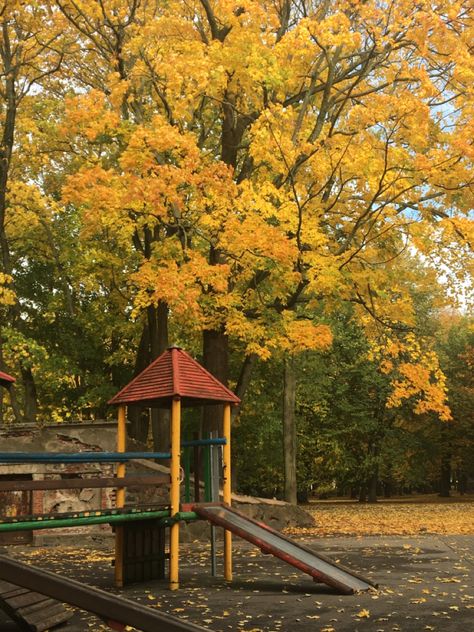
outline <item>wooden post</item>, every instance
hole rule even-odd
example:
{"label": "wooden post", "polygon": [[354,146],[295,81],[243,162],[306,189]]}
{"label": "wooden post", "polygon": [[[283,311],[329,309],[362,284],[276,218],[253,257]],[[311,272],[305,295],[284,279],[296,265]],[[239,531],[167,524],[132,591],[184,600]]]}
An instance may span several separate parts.
{"label": "wooden post", "polygon": [[[179,398],[172,401],[170,430],[171,438],[171,465],[170,476],[171,480],[170,491],[171,518],[179,512],[180,504],[180,437],[181,415],[181,402]],[[171,525],[170,532],[170,589],[175,590],[179,588],[179,522],[176,522]]]}
{"label": "wooden post", "polygon": [[[223,502],[231,506],[231,406],[228,402],[224,407],[223,426],[223,434],[226,442],[223,448]],[[230,531],[224,530],[224,575],[226,581],[232,581],[232,536]]]}
{"label": "wooden post", "polygon": [[[124,542],[124,530],[123,526],[117,526],[115,530],[115,585],[120,588],[123,587],[123,582]],[[126,452],[126,405],[120,405],[118,409],[117,447],[118,452]],[[125,503],[125,488],[119,488],[116,492],[116,508],[123,508]],[[125,463],[119,463],[117,467],[117,478],[121,478],[125,477],[126,469]]]}

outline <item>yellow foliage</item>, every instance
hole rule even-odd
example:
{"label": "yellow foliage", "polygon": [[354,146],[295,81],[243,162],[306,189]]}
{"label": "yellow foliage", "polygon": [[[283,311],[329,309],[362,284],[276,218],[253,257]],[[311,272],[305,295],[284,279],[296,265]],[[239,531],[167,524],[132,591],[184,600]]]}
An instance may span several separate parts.
{"label": "yellow foliage", "polygon": [[14,305],[16,300],[16,295],[13,289],[10,287],[13,281],[12,276],[0,272],[0,305]]}
{"label": "yellow foliage", "polygon": [[[76,205],[81,214],[80,238],[84,244],[96,241],[90,257],[132,293],[134,318],[150,305],[167,302],[174,320],[191,332],[219,326],[242,343],[247,351],[265,358],[275,352],[325,348],[332,343],[328,328],[313,321],[313,313],[329,312],[338,301],[352,301],[372,340],[381,371],[393,379],[392,407],[410,399],[420,414],[432,410],[447,419],[443,378],[424,341],[380,336],[380,325],[414,329],[416,322],[413,295],[438,282],[440,253],[451,270],[451,289],[465,287],[470,271],[466,250],[472,239],[472,140],[474,111],[467,96],[474,65],[470,46],[472,28],[464,16],[462,2],[420,3],[399,0],[388,14],[379,3],[341,0],[309,6],[305,17],[294,15],[288,24],[278,7],[261,0],[219,0],[208,5],[171,0],[163,5],[143,4],[135,12],[124,0],[113,0],[100,11],[96,3],[80,2],[80,13],[69,6],[68,36],[85,44],[86,63],[72,47],[70,67],[76,69],[80,90],[67,98],[57,126],[60,140],[74,155],[61,202]],[[119,46],[111,33],[121,33]]]}
{"label": "yellow foliage", "polygon": [[333,338],[330,328],[326,325],[318,324],[316,325],[310,321],[306,320],[291,320],[286,327],[286,332],[288,343],[288,349],[294,352],[304,351],[309,349],[318,350],[324,350],[331,346]]}
{"label": "yellow foliage", "polygon": [[380,371],[391,378],[391,385],[392,389],[387,402],[389,408],[398,408],[405,402],[412,402],[413,410],[416,414],[435,413],[443,421],[450,421],[451,413],[447,403],[447,396],[446,379],[439,366],[438,356],[430,349],[430,343],[425,339],[416,337],[411,333],[398,338],[384,336],[373,342],[370,352],[369,358],[378,363]]}

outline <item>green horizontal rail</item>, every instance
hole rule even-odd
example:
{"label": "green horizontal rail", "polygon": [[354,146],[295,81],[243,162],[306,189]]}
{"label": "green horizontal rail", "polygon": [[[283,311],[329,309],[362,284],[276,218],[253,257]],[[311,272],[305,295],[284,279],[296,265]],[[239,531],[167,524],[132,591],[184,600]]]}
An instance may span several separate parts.
{"label": "green horizontal rail", "polygon": [[97,509],[59,513],[52,513],[28,515],[12,516],[0,516],[0,524],[4,523],[35,522],[65,520],[83,518],[100,517],[121,516],[140,513],[140,514],[164,511],[169,513],[169,506],[150,506],[138,508],[119,508]]}
{"label": "green horizontal rail", "polygon": [[185,448],[190,447],[195,447],[215,445],[226,445],[227,441],[225,438],[211,438],[207,439],[200,439],[185,441],[181,442],[181,447]]}
{"label": "green horizontal rail", "polygon": [[167,523],[171,524],[177,521],[192,521],[200,519],[195,512],[179,512],[171,518],[169,510],[163,510],[152,512],[139,512],[128,514],[121,514],[98,516],[93,516],[74,518],[48,519],[33,521],[6,523],[0,523],[0,532],[9,532],[29,530],[35,530],[70,527],[94,525],[95,524],[114,524],[140,520],[163,519]]}

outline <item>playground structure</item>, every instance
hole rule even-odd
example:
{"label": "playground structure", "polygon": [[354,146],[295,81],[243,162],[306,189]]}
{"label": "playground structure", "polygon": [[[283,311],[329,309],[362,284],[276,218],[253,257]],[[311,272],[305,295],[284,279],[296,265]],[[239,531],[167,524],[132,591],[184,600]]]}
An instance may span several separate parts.
{"label": "playground structure", "polygon": [[[119,561],[121,565],[120,578],[123,584],[154,579],[165,578],[165,530],[172,522],[168,505],[134,506],[70,511],[65,513],[1,516],[0,533],[14,535],[26,531],[41,531],[60,528],[83,527],[107,524],[122,528],[123,538]],[[54,467],[65,465],[70,469],[74,467],[74,474],[66,474],[67,478],[58,479],[53,469],[48,471],[56,478],[36,480],[15,480],[12,475],[7,481],[0,480],[0,499],[3,492],[25,492],[92,489],[105,488],[140,490],[149,489],[155,490],[157,486],[170,486],[170,474],[151,470],[153,474],[127,475],[120,479],[113,477],[78,478],[78,468],[84,464],[93,463],[108,464],[118,462],[137,463],[141,466],[151,458],[169,458],[169,453],[126,452],[36,453],[4,452],[0,460],[7,467],[21,463],[23,468],[28,465],[50,464]],[[195,461],[203,461],[204,471],[204,489],[199,489],[204,501],[212,501],[210,474],[210,451],[223,444],[221,439],[181,442],[181,448],[186,454],[184,489],[184,500],[190,501],[192,488],[189,467],[193,452]],[[174,516],[175,520],[193,521],[199,517],[187,509]],[[150,462],[149,467],[158,467]],[[3,504],[1,513],[6,512]]]}
{"label": "playground structure", "polygon": [[[223,502],[231,505],[231,461],[230,457],[231,423],[231,404],[239,404],[239,398],[181,349],[177,347],[171,347],[166,351],[108,402],[118,406],[118,429],[117,444],[118,452],[125,452],[126,440],[126,406],[135,405],[171,408],[170,426],[170,517],[173,522],[170,526],[169,565],[169,582],[171,591],[179,587],[179,529],[180,495],[181,408],[187,406],[223,404]],[[124,545],[122,527],[117,527],[116,532],[116,548],[115,577],[117,586],[124,582],[121,574]],[[224,536],[224,576],[227,581],[232,581],[232,565],[231,532],[225,529]],[[124,490],[117,492],[117,504],[119,508],[124,506]],[[117,477],[123,477],[125,473],[125,463],[120,463],[117,469]]]}
{"label": "playground structure", "polygon": [[[114,479],[85,479],[81,481],[29,481],[20,483],[32,490],[38,485],[65,484],[69,487],[112,486],[116,488],[116,509],[71,516],[37,516],[28,521],[18,517],[12,520],[0,522],[0,531],[46,528],[108,523],[115,526],[115,583],[119,587],[130,581],[140,581],[165,577],[165,529],[169,528],[169,588],[175,591],[179,586],[179,522],[203,519],[224,529],[224,576],[227,582],[232,580],[232,533],[252,542],[264,552],[272,554],[311,576],[314,581],[325,583],[346,594],[371,588],[371,582],[325,557],[283,536],[266,525],[254,521],[231,509],[231,406],[240,402],[237,397],[180,348],[171,347],[111,399],[109,403],[118,407],[117,453],[88,452],[59,454],[0,453],[0,462],[16,463],[31,460],[46,462],[114,462],[118,464]],[[219,504],[217,496],[207,493],[205,500],[212,503],[189,502],[189,458],[184,459],[185,471],[185,503],[181,505],[181,450],[215,445],[222,446],[222,490],[223,504]],[[170,453],[141,452],[126,452],[126,406],[170,408]],[[181,411],[184,406],[223,404],[223,436],[186,442],[181,442]],[[169,484],[169,507],[125,508],[125,488],[131,485],[152,485]],[[164,476],[126,477],[126,464],[137,459],[165,459],[170,461],[170,474]]]}
{"label": "playground structure", "polygon": [[[1,463],[118,463],[116,477],[94,479],[51,481],[16,481],[0,483],[0,491],[25,489],[32,490],[69,488],[116,487],[116,509],[90,512],[86,515],[76,512],[72,515],[31,516],[28,520],[18,516],[0,523],[0,532],[28,529],[34,530],[108,523],[115,526],[115,583],[119,588],[128,580],[162,578],[164,574],[164,530],[169,526],[169,577],[171,590],[178,588],[179,542],[179,522],[183,520],[195,520],[199,517],[192,511],[180,511],[181,450],[219,445],[223,447],[223,502],[230,502],[230,406],[239,402],[238,398],[181,349],[174,347],[166,351],[113,398],[110,403],[118,406],[117,453],[86,452],[74,453],[1,453]],[[170,432],[171,452],[126,452],[126,405],[165,407],[171,409]],[[223,424],[224,438],[181,442],[181,408],[185,406],[216,404],[224,404]],[[125,487],[148,486],[158,484],[170,484],[169,507],[149,508],[142,510],[125,508]],[[133,477],[126,477],[126,463],[141,459],[170,459],[170,475]],[[224,536],[224,575],[229,582],[232,578],[231,534],[228,530]],[[142,549],[134,558],[154,558],[154,569],[148,572],[140,571],[129,554],[134,549]],[[189,457],[185,460],[186,478],[186,500],[190,501],[189,486]],[[205,490],[205,500],[211,500],[208,480]],[[125,571],[134,566],[131,576]]]}

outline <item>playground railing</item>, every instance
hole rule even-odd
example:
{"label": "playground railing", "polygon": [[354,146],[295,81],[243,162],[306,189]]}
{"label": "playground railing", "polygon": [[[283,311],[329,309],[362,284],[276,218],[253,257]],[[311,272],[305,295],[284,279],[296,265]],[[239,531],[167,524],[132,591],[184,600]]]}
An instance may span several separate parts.
{"label": "playground railing", "polygon": [[[169,508],[162,506],[158,507],[142,507],[133,512],[127,509],[113,508],[92,509],[77,512],[7,516],[0,515],[0,532],[8,531],[29,530],[125,522],[132,520],[169,517]],[[92,476],[76,471],[72,479],[70,471],[67,478],[50,478],[39,480],[0,480],[0,492],[45,491],[113,488],[117,489],[132,488],[150,488],[170,484],[170,474],[160,473],[120,476]],[[46,452],[36,453],[14,452],[0,452],[0,464],[51,464],[55,465],[97,463],[121,463],[141,459],[150,459],[169,458],[169,453],[159,452],[98,452],[58,453]],[[59,474],[62,472],[48,472],[48,475]]]}
{"label": "playground railing", "polygon": [[[89,524],[115,523],[146,518],[153,518],[166,520],[194,520],[197,516],[192,512],[180,512],[171,519],[168,507],[147,507],[133,511],[116,508],[73,512],[73,515],[61,515],[57,514],[28,516],[0,516],[0,531],[39,529],[55,527],[77,526]],[[103,477],[30,480],[16,480],[0,481],[0,492],[31,491],[51,491],[69,489],[115,488],[119,489],[135,487],[141,488],[166,485],[170,484],[170,475],[166,473]],[[52,464],[123,463],[140,460],[170,459],[170,452],[93,452],[63,453],[43,452],[39,453],[27,452],[0,452],[0,464]],[[194,471],[199,474],[195,477],[194,489],[199,491],[195,501],[199,501],[200,482],[199,477],[200,463],[204,464],[204,501],[215,500],[216,490],[218,499],[218,477],[216,482],[216,450],[226,443],[225,439],[213,437],[182,442],[184,493],[186,503],[191,501],[191,478],[190,455],[194,453]],[[210,474],[214,469],[214,477]]]}
{"label": "playground railing", "polygon": [[[184,496],[186,504],[191,502],[191,457],[193,457],[194,481],[194,502],[199,503],[201,499],[200,477],[201,469],[203,474],[204,492],[203,496],[206,503],[219,501],[219,484],[222,461],[220,450],[226,443],[226,439],[217,437],[212,432],[208,438],[201,439],[195,438],[191,441],[186,441],[181,444],[183,451],[182,459],[184,472]],[[211,552],[211,572],[213,576],[217,576],[216,539],[216,527],[211,523],[210,528]]]}
{"label": "playground railing", "polygon": [[[184,472],[184,501],[189,504],[192,500],[195,502],[201,502],[201,487],[200,482],[201,470],[204,487],[203,492],[204,502],[210,502],[218,500],[220,459],[218,452],[219,448],[226,444],[226,438],[212,437],[207,438],[188,440],[181,443],[183,449],[182,456],[182,464]],[[191,498],[191,464],[193,465],[194,481],[194,499]]]}

